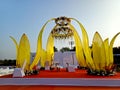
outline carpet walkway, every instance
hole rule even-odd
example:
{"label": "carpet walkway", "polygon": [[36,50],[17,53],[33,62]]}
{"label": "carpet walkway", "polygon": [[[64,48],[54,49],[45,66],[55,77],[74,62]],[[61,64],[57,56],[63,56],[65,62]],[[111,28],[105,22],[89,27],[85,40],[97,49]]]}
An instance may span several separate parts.
{"label": "carpet walkway", "polygon": [[69,86],[61,86],[63,87],[59,86],[0,86],[0,90],[11,90],[9,89],[14,90],[120,90],[120,87],[78,87],[74,86],[76,87],[71,86],[67,87]]}
{"label": "carpet walkway", "polygon": [[[117,73],[113,76],[98,76],[88,75],[86,72],[86,70],[77,70],[74,72],[67,72],[63,69],[60,71],[54,71],[56,70],[50,71],[51,70],[40,71],[39,74],[35,75],[30,75],[22,77],[25,78],[102,78],[105,79],[103,78],[108,79],[120,79],[120,73]],[[12,78],[12,74],[10,75],[1,76],[0,78]]]}

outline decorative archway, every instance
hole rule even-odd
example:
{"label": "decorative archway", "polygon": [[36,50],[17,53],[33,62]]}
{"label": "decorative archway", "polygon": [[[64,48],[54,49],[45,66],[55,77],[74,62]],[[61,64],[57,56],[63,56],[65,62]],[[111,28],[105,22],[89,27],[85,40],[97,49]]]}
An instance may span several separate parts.
{"label": "decorative archway", "polygon": [[[50,65],[52,60],[53,60],[54,52],[53,48],[54,44],[54,39],[65,39],[70,37],[74,37],[75,42],[76,46],[76,57],[78,61],[79,64],[83,67],[89,66],[91,64],[93,66],[90,66],[92,70],[93,68],[94,70],[94,65],[92,60],[89,48],[89,42],[87,33],[82,24],[77,20],[73,18],[61,17],[57,17],[59,18],[54,18],[50,20],[47,21],[42,28],[40,32],[38,37],[38,41],[36,55],[33,61],[33,62],[30,67],[31,69],[36,65],[37,65],[40,59],[41,59],[41,66],[45,67],[44,66],[44,64],[46,60],[50,62]],[[54,20],[56,25],[53,28],[50,33],[48,38],[46,48],[46,52],[42,47],[42,35],[48,22],[52,21]],[[71,19],[72,20],[76,21],[79,25],[81,29],[83,37],[81,38],[83,38],[83,42],[82,43],[78,33],[77,32],[77,31],[71,23]]]}
{"label": "decorative archway", "polygon": [[[44,67],[46,61],[50,61],[49,62],[50,65],[53,59],[54,54],[54,50],[53,47],[54,45],[54,39],[65,39],[70,37],[74,37],[76,48],[76,57],[78,61],[79,64],[83,67],[88,67],[89,70],[88,71],[89,74],[93,74],[100,75],[100,74],[104,75],[108,75],[114,72],[114,68],[113,67],[114,65],[113,60],[114,62],[113,55],[113,45],[116,38],[120,33],[119,31],[112,39],[109,44],[108,38],[104,40],[103,40],[98,32],[95,33],[93,39],[92,44],[92,48],[89,47],[89,42],[88,35],[84,27],[83,26],[77,19],[73,18],[61,17],[57,17],[59,18],[53,18],[49,20],[45,23],[40,31],[38,38],[37,45],[37,49],[35,57],[31,65],[30,62],[30,46],[29,41],[26,34],[22,34],[24,35],[22,36],[19,44],[17,42],[13,37],[9,37],[12,39],[16,46],[16,66],[21,68],[25,60],[27,64],[26,65],[25,70],[29,70],[28,69],[32,70],[34,66],[36,66],[38,63],[40,59],[41,63],[41,66]],[[48,38],[46,48],[46,50],[45,51],[42,47],[42,41],[43,33],[47,24],[52,21],[55,21],[55,25],[51,31]],[[82,34],[82,42],[76,29],[74,27],[71,22],[72,20],[76,21],[78,24],[81,30]]]}

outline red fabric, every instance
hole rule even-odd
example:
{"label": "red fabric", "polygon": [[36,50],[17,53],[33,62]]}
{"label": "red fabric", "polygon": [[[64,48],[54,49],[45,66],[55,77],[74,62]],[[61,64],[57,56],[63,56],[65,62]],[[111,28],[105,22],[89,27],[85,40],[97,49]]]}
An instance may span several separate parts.
{"label": "red fabric", "polygon": [[[62,69],[59,71],[54,70],[52,71],[47,70],[43,71],[40,71],[38,75],[31,75],[23,77],[25,78],[106,78],[110,79],[109,78],[114,79],[117,78],[115,79],[120,79],[120,73],[116,73],[116,75],[112,76],[100,76],[88,75],[86,71],[87,70],[76,70],[76,72],[66,72],[66,69]],[[12,75],[4,75],[6,76],[1,76],[0,78],[12,78]]]}
{"label": "red fabric", "polygon": [[0,84],[0,90],[11,90],[9,89],[14,90],[120,90],[120,87],[101,87],[103,86],[99,87],[91,87],[89,86],[90,87],[82,86],[36,86],[38,85],[34,86],[15,86],[17,85],[13,86],[15,85],[9,86],[10,85],[1,86]]}

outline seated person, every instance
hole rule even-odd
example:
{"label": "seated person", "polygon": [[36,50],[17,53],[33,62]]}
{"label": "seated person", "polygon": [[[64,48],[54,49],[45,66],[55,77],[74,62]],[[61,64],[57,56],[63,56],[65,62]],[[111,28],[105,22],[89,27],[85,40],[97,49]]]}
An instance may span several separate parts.
{"label": "seated person", "polygon": [[59,63],[56,63],[55,66],[57,71],[60,71],[60,67]]}
{"label": "seated person", "polygon": [[66,63],[66,72],[68,72],[69,63]]}
{"label": "seated person", "polygon": [[51,64],[50,66],[50,70],[54,70],[54,64]]}

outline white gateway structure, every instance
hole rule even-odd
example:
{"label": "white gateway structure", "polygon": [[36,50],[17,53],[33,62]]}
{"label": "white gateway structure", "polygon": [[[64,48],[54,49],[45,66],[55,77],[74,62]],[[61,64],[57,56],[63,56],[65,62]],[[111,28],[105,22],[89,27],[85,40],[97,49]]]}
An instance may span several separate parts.
{"label": "white gateway structure", "polygon": [[[66,52],[55,52],[54,57],[53,63],[54,62],[55,63],[59,63],[61,66],[66,67],[66,63],[70,63],[68,64],[71,65],[77,66],[78,64],[75,54],[75,52],[73,51],[70,51]],[[35,54],[35,53],[31,53],[31,63],[34,58]]]}

